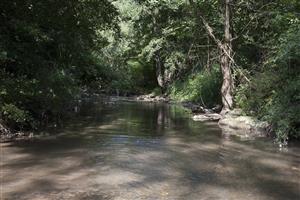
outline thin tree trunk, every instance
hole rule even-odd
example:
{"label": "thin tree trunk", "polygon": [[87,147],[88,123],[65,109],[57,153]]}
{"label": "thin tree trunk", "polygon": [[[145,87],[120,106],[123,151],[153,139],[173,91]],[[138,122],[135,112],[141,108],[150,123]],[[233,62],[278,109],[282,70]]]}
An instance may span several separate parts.
{"label": "thin tree trunk", "polygon": [[209,72],[211,72],[211,68],[210,57],[210,39],[211,38],[207,37],[207,43],[208,47],[207,52],[207,67],[206,67]]}
{"label": "thin tree trunk", "polygon": [[[157,81],[158,85],[161,89],[162,93],[166,92],[165,91],[165,70],[162,59],[160,53],[159,49],[155,54],[156,74]],[[153,32],[155,35],[159,34],[158,31],[156,16],[153,16],[152,21],[153,19]],[[155,9],[154,11],[154,15],[157,15],[159,11],[157,10],[159,9]]]}
{"label": "thin tree trunk", "polygon": [[165,91],[165,70],[161,59],[160,56],[159,52],[157,52],[155,60],[156,60],[156,75],[158,84],[161,88],[163,94]]}

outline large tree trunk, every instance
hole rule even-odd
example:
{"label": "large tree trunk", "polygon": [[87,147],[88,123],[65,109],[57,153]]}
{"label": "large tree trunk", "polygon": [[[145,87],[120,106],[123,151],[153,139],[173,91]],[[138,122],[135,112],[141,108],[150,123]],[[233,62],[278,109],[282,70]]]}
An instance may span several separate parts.
{"label": "large tree trunk", "polygon": [[233,108],[233,92],[234,84],[232,76],[231,69],[232,62],[230,58],[232,58],[232,43],[231,45],[232,37],[230,23],[231,15],[230,4],[231,0],[225,0],[225,15],[224,17],[225,21],[224,25],[225,37],[225,41],[223,45],[223,49],[220,62],[223,76],[223,81],[221,90],[223,107],[223,113]]}

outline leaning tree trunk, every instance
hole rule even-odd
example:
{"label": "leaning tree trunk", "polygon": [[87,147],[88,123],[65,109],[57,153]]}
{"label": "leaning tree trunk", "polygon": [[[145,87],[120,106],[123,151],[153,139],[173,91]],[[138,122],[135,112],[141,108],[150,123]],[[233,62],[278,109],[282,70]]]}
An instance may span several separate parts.
{"label": "leaning tree trunk", "polygon": [[232,42],[231,44],[232,38],[231,29],[230,25],[231,13],[230,6],[231,0],[225,0],[225,17],[224,15],[225,21],[224,25],[225,31],[225,41],[223,45],[220,63],[222,71],[223,77],[223,81],[221,91],[223,107],[222,113],[224,113],[229,110],[232,109],[233,105],[233,97],[234,81],[232,77],[231,67],[232,63]]}

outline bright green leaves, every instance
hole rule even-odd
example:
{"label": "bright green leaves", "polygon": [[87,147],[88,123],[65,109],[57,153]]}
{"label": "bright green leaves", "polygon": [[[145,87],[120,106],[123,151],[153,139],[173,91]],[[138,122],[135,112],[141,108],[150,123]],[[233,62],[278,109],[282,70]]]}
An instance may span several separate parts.
{"label": "bright green leaves", "polygon": [[10,120],[15,122],[18,123],[23,123],[30,119],[28,112],[25,111],[12,104],[5,104],[1,107],[1,111],[2,113],[4,118],[6,118],[6,120]]}

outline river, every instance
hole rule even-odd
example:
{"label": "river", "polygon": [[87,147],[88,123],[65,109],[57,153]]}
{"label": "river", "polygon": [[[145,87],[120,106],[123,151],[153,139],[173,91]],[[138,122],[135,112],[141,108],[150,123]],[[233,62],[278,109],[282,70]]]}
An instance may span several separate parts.
{"label": "river", "polygon": [[289,148],[281,149],[269,139],[261,138],[255,140],[226,135],[215,123],[192,122],[188,113],[180,106],[167,104],[118,101],[98,101],[83,103],[78,114],[64,124],[64,128],[56,129],[51,131],[54,136],[6,143],[1,143],[1,200],[47,200],[77,199],[106,200],[158,200],[162,199],[177,200],[280,200],[300,200],[300,144],[291,144]]}

